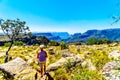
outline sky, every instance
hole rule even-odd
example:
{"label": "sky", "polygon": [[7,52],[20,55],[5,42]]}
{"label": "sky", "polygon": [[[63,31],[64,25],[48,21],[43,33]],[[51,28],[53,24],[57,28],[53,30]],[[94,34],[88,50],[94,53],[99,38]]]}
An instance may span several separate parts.
{"label": "sky", "polygon": [[110,17],[114,16],[118,16],[120,12],[119,4],[120,0],[0,0],[0,18],[5,19],[3,20],[10,19],[14,19],[18,18],[22,21],[26,21],[26,25],[29,26],[30,30],[34,32],[68,32],[72,34],[75,33],[82,33],[88,30],[92,29],[96,29],[100,30],[103,29],[116,28],[120,28],[119,23],[112,25],[111,24],[114,20]]}

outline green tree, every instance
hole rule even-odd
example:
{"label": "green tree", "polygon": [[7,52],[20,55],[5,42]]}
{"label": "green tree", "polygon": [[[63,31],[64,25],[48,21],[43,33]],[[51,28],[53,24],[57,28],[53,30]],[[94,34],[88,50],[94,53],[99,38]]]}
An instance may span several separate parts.
{"label": "green tree", "polygon": [[90,45],[97,44],[97,39],[95,38],[89,38],[86,43],[88,44],[86,45]]}
{"label": "green tree", "polygon": [[38,36],[37,35],[36,40],[40,41],[41,44],[47,45],[49,42],[49,40],[44,36]]}
{"label": "green tree", "polygon": [[59,43],[56,41],[50,41],[49,44],[49,46],[59,46]]}
{"label": "green tree", "polygon": [[19,19],[13,20],[7,19],[6,21],[2,19],[0,19],[0,27],[4,33],[10,40],[11,43],[7,51],[6,50],[6,55],[4,61],[4,62],[8,62],[8,53],[10,50],[12,46],[16,39],[21,38],[22,38],[23,35],[28,33],[29,29],[29,27],[24,25],[27,23],[24,21],[20,21]]}
{"label": "green tree", "polygon": [[61,49],[67,49],[68,47],[67,43],[66,45],[65,42],[60,42],[60,45]]}

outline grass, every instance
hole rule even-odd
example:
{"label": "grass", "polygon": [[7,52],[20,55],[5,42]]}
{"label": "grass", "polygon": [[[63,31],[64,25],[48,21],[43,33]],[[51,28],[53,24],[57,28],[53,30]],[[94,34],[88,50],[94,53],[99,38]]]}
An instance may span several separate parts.
{"label": "grass", "polygon": [[[88,70],[88,68],[79,66],[71,67],[71,65],[68,60],[68,63],[57,70],[55,72],[55,77],[54,75],[55,80],[104,80],[103,75],[99,73],[100,71],[106,63],[112,61],[112,59],[109,59],[108,56],[109,53],[114,50],[120,50],[119,44],[118,46],[112,46],[105,44],[102,45],[90,45],[92,46],[86,45],[77,45],[79,46],[73,45],[69,45],[69,51],[75,54],[83,54],[85,58],[85,60],[88,59],[90,59],[92,63],[93,63],[96,68],[96,70],[92,71]],[[26,61],[28,61],[29,58],[33,58],[34,60],[34,62],[30,65],[33,66],[37,71],[40,68],[36,62],[37,62],[37,58],[36,60],[37,54],[37,49],[39,52],[39,46],[35,45],[37,46],[21,46],[15,47],[13,46],[10,51],[9,54],[14,60],[16,57],[20,57]],[[60,46],[54,47],[56,46],[49,46],[44,49],[46,50],[48,54],[48,58],[47,67],[50,63],[51,64],[55,62],[61,58],[62,56],[62,52]],[[48,52],[49,48],[53,48],[55,50],[55,54],[50,55]],[[0,52],[4,52],[5,54],[5,51],[9,48],[4,46],[2,47],[0,47]],[[1,65],[4,61],[4,56],[1,56],[0,59],[0,63]],[[115,68],[118,70],[120,70],[120,67],[117,67],[119,68]],[[84,53],[88,52],[90,53],[86,55],[86,54]],[[1,77],[1,72],[0,75]]]}

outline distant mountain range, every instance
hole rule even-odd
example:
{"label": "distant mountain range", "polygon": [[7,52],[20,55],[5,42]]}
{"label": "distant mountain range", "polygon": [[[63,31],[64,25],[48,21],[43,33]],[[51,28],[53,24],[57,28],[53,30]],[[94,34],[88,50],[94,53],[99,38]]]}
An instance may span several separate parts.
{"label": "distant mountain range", "polygon": [[76,33],[72,35],[67,32],[41,32],[43,33],[39,32],[33,32],[33,35],[38,36],[45,36],[50,40],[63,41],[68,42],[72,42],[77,41],[86,42],[87,40],[88,39],[93,37],[98,39],[103,38],[104,38],[114,41],[120,41],[120,28],[115,28],[113,29],[96,30],[89,30],[83,33]]}
{"label": "distant mountain range", "polygon": [[63,41],[61,40],[68,39],[70,36],[71,35],[67,32],[33,32],[33,35],[38,36],[44,36],[48,38],[50,40]]}

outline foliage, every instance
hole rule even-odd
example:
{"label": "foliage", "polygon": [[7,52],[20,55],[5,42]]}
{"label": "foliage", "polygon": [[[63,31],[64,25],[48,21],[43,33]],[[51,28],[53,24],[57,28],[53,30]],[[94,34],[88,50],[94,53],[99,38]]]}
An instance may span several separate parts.
{"label": "foliage", "polygon": [[67,49],[68,47],[68,45],[63,42],[60,42],[60,45],[61,49]]}
{"label": "foliage", "polygon": [[[67,61],[67,63],[60,68],[59,68],[53,72],[55,72],[55,74],[54,79],[57,80],[106,80],[104,79],[102,74],[100,74],[100,71],[106,63],[111,61],[112,60],[108,58],[108,54],[114,49],[116,50],[116,49],[120,50],[119,47],[120,44],[116,45],[118,46],[113,46],[111,47],[107,44],[102,44],[100,45],[78,45],[80,46],[73,45],[69,45],[69,51],[73,52],[75,54],[79,52],[81,57],[82,59],[83,57],[83,61],[89,59],[90,59],[93,64],[96,68],[96,70],[92,71],[90,69],[89,71],[87,66],[83,67],[82,67],[78,64],[74,66],[73,67],[74,63],[73,64],[72,59]],[[34,61],[33,62],[31,66],[32,66],[37,70],[39,70],[40,67],[39,66],[36,62],[38,61],[35,58],[37,54],[36,55],[35,50],[40,46],[38,45],[36,46],[17,46],[17,49],[16,47],[12,48],[11,49],[9,53],[12,57],[14,60],[16,57],[20,57],[26,61],[27,61],[32,58],[33,58]],[[61,53],[62,51],[60,47],[62,46],[49,46],[44,49],[48,52],[49,48],[50,48],[54,49],[56,53],[53,55],[48,54],[47,66],[57,61],[62,57],[62,53]],[[3,52],[8,48],[4,46],[2,47],[0,47],[0,51]],[[0,63],[3,63],[3,60],[4,56],[0,57]],[[116,67],[115,69],[119,70],[120,68],[120,67]],[[87,50],[87,53],[90,53],[86,55],[88,56],[86,57],[85,58],[86,53]]]}
{"label": "foliage", "polygon": [[4,43],[5,48],[6,47],[9,47],[11,43],[9,42],[8,42]]}
{"label": "foliage", "polygon": [[65,62],[64,66],[67,72],[70,71],[71,67],[72,68],[74,64],[72,61],[72,59],[68,59],[66,63]]}
{"label": "foliage", "polygon": [[78,42],[75,41],[68,44],[78,45],[82,45],[82,42],[76,41]]}
{"label": "foliage", "polygon": [[70,76],[69,76],[64,68],[59,68],[59,69],[55,71],[55,80],[66,80],[70,79]]}
{"label": "foliage", "polygon": [[6,19],[8,20],[2,22],[4,23],[1,23],[1,26],[0,26],[4,33],[5,34],[9,37],[8,38],[14,41],[17,39],[15,38],[18,38],[22,36],[22,34],[26,34],[27,32],[28,30],[29,32],[29,27],[24,25],[27,23],[24,21],[20,21],[19,19],[15,20]]}
{"label": "foliage", "polygon": [[27,34],[27,31],[29,31],[29,27],[25,25],[27,23],[24,21],[20,21],[19,19],[13,20],[8,19],[5,21],[1,19],[0,20],[0,27],[6,36],[10,39],[11,43],[7,51],[6,52],[6,56],[4,62],[7,62],[8,60],[8,53],[16,39],[21,38],[22,38],[22,36]]}
{"label": "foliage", "polygon": [[89,38],[86,43],[88,45],[92,45],[97,43],[97,39],[95,38]]}
{"label": "foliage", "polygon": [[17,41],[15,42],[14,43],[15,46],[20,46],[24,45],[24,42],[20,41]]}
{"label": "foliage", "polygon": [[105,80],[102,74],[98,74],[100,73],[97,71],[91,71],[86,68],[83,68],[78,66],[78,67],[75,68],[73,72],[74,76],[73,75],[73,80]]}
{"label": "foliage", "polygon": [[59,46],[59,43],[56,41],[50,41],[48,45],[51,46]]}
{"label": "foliage", "polygon": [[42,44],[43,44],[47,45],[49,42],[49,40],[44,36],[37,36],[36,39],[37,40]]}
{"label": "foliage", "polygon": [[99,44],[97,45],[102,44],[110,44],[112,41],[109,40],[104,38],[99,39],[93,38],[89,38],[86,43],[88,45]]}

